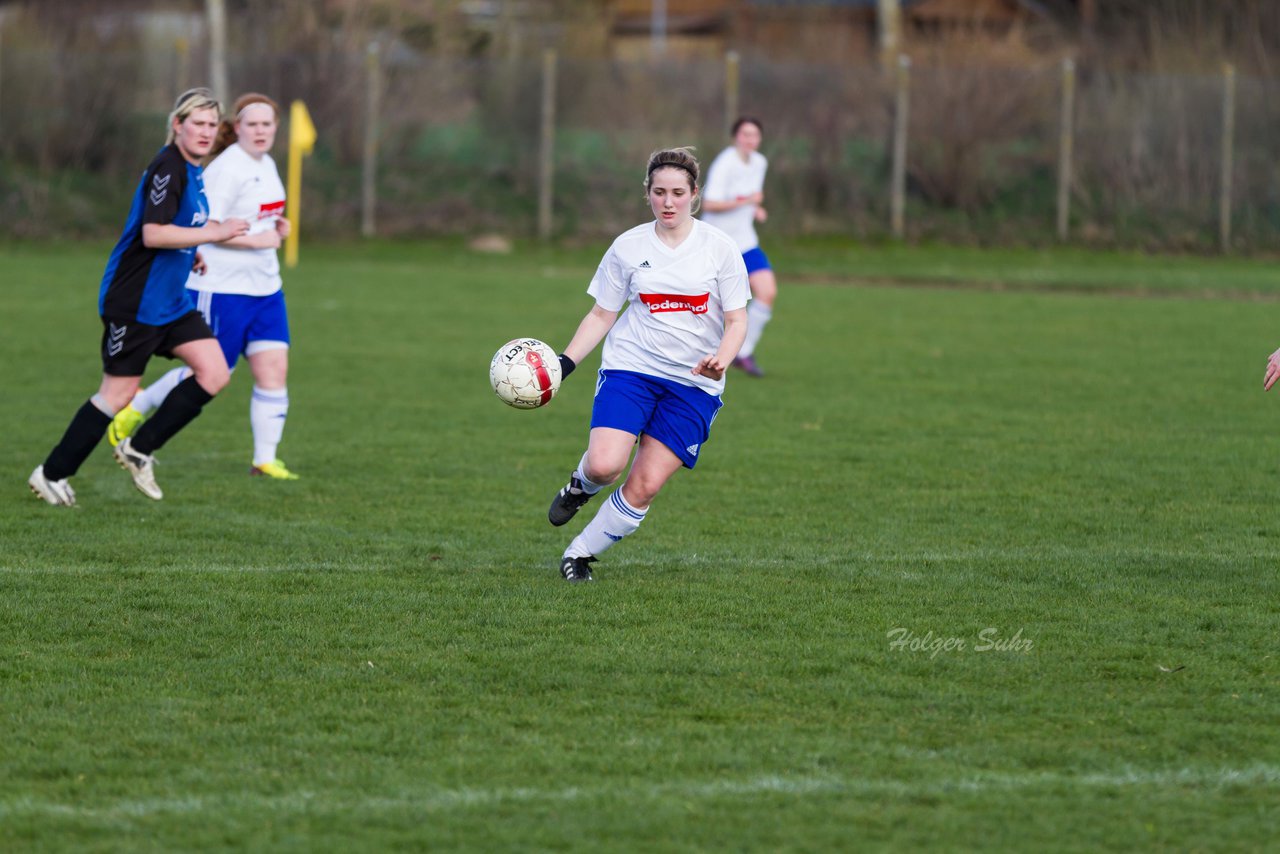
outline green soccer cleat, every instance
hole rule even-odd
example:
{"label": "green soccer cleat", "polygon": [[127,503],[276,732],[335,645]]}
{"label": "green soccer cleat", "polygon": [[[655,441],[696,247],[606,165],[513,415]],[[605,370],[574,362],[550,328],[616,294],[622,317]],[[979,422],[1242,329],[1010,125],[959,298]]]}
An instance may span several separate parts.
{"label": "green soccer cleat", "polygon": [[143,414],[129,404],[115,415],[108,428],[107,435],[109,443],[113,447],[117,446],[123,440],[133,435],[146,418]]}
{"label": "green soccer cleat", "polygon": [[263,476],[274,479],[283,480],[297,480],[300,476],[289,471],[283,461],[278,459],[273,461],[265,463],[253,465],[250,470],[251,476]]}

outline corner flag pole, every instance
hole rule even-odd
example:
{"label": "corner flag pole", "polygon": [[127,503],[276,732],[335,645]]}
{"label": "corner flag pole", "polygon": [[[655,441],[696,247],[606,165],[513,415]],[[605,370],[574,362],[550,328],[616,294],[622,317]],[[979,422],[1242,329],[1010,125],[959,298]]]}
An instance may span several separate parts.
{"label": "corner flag pole", "polygon": [[303,156],[311,154],[316,140],[316,130],[303,101],[295,100],[290,107],[287,204],[287,217],[291,225],[291,230],[285,245],[285,263],[288,268],[297,267],[300,226],[301,169]]}

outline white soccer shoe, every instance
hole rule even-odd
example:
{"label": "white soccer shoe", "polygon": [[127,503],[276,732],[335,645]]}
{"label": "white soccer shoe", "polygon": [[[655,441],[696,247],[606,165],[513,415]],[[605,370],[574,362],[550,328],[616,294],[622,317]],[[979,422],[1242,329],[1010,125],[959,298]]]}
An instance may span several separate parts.
{"label": "white soccer shoe", "polygon": [[74,491],[66,478],[55,481],[48,480],[44,474],[43,465],[39,465],[33,472],[28,481],[31,490],[39,497],[51,505],[60,506],[75,506],[76,502]]}
{"label": "white soccer shoe", "polygon": [[142,493],[155,500],[163,499],[163,494],[154,477],[155,457],[135,451],[132,446],[132,438],[128,437],[122,440],[113,450],[113,455],[121,466],[131,474],[134,484]]}

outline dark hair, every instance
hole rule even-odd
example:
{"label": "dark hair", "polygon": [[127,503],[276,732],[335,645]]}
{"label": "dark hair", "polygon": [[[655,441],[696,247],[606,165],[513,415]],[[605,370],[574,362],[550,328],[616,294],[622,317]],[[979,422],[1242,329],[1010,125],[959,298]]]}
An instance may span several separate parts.
{"label": "dark hair", "polygon": [[697,159],[693,156],[691,147],[678,147],[671,149],[666,149],[655,151],[650,155],[647,166],[644,187],[647,195],[651,185],[652,174],[659,169],[668,167],[680,169],[686,172],[690,179],[691,190],[698,186],[699,176],[699,165]]}
{"label": "dark hair", "polygon": [[242,95],[233,104],[233,114],[223,119],[220,123],[214,144],[208,156],[210,160],[238,141],[238,136],[235,130],[235,122],[239,120],[241,113],[249,106],[260,103],[271,107],[278,122],[280,114],[279,105],[272,99],[264,94],[250,92]]}
{"label": "dark hair", "polygon": [[753,124],[763,133],[763,125],[760,119],[749,115],[743,115],[738,118],[732,126],[731,132],[731,136],[735,136],[743,124]]}
{"label": "dark hair", "polygon": [[[644,185],[647,200],[651,186],[653,172],[663,168],[674,168],[682,170],[689,176],[690,191],[697,192],[700,171],[698,162],[692,153],[694,148],[685,146],[655,151],[649,157]],[[694,198],[691,212],[695,214],[700,210],[701,196]]]}

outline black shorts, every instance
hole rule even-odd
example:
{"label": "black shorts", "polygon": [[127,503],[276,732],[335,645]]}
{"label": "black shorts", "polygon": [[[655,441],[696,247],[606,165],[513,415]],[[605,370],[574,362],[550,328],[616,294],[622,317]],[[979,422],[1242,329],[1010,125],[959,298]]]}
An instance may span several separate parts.
{"label": "black shorts", "polygon": [[193,310],[164,326],[154,326],[131,321],[119,321],[102,317],[104,328],[101,350],[104,373],[112,376],[141,377],[151,356],[157,355],[172,359],[175,348],[192,341],[215,337],[199,311]]}

